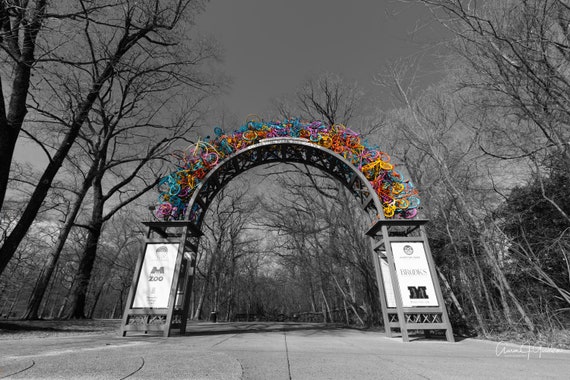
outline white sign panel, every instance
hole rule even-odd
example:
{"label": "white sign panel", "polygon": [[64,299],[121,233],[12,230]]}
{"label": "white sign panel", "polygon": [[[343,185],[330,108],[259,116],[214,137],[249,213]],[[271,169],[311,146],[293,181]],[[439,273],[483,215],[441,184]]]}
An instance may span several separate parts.
{"label": "white sign panel", "polygon": [[397,308],[391,276],[388,263],[386,259],[380,256],[379,255],[379,259],[381,267],[381,271],[386,299],[388,308]]}
{"label": "white sign panel", "polygon": [[137,285],[132,308],[167,308],[174,272],[179,243],[147,243],[143,262]]}
{"label": "white sign panel", "polygon": [[438,306],[438,302],[425,251],[424,246],[422,242],[392,242],[391,245],[400,292],[402,297],[403,307],[426,306]]}

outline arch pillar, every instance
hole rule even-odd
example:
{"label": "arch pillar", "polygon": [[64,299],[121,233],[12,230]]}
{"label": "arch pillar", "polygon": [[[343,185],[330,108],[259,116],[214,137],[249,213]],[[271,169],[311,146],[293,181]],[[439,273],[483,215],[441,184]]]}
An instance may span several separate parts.
{"label": "arch pillar", "polygon": [[385,330],[387,337],[392,337],[394,328],[400,330],[402,340],[407,343],[410,339],[409,332],[417,330],[423,331],[428,337],[431,330],[445,331],[446,341],[455,342],[450,321],[447,312],[433,259],[425,230],[426,219],[384,219],[376,222],[366,233],[370,238],[371,247],[380,294]]}

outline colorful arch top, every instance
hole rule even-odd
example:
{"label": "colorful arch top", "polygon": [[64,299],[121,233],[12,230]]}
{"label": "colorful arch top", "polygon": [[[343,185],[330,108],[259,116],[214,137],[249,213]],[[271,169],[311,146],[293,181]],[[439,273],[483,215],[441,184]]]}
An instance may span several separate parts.
{"label": "colorful arch top", "polygon": [[155,212],[158,218],[166,220],[184,219],[187,206],[195,190],[207,174],[226,157],[257,143],[264,138],[288,137],[301,138],[339,154],[360,170],[369,181],[381,200],[385,218],[413,218],[417,213],[417,209],[420,203],[417,192],[412,183],[395,170],[388,154],[369,144],[359,134],[340,124],[328,125],[320,121],[304,122],[296,119],[279,122],[251,121],[231,133],[226,133],[219,127],[214,129],[215,137],[200,140],[183,151],[177,151],[172,154],[178,159],[178,169],[159,181],[159,204]]}

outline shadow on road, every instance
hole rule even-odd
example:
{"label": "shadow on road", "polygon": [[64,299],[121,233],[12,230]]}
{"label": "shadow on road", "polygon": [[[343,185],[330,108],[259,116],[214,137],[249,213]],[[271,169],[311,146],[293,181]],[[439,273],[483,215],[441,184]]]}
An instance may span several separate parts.
{"label": "shadow on road", "polygon": [[186,334],[182,335],[173,334],[173,336],[191,336],[214,335],[228,334],[253,333],[260,333],[280,331],[295,331],[310,330],[325,331],[344,330],[345,326],[338,324],[310,323],[288,322],[223,322],[219,323],[203,322],[192,322],[187,325]]}
{"label": "shadow on road", "polygon": [[[208,336],[230,334],[245,334],[275,332],[306,331],[308,336],[321,333],[341,335],[345,332],[353,330],[385,334],[383,329],[364,329],[346,326],[342,324],[295,322],[224,322],[188,321],[186,333],[182,335],[173,330],[171,337]],[[0,321],[0,334],[6,339],[22,337],[47,336],[54,334],[84,334],[119,333],[121,320],[38,320],[34,321],[14,320]],[[410,335],[410,341],[415,342],[445,341],[445,335],[432,334],[429,338],[419,333]],[[129,337],[162,335],[162,333],[130,332]],[[456,336],[456,343],[467,338]],[[392,337],[396,339],[402,339],[397,333]]]}
{"label": "shadow on road", "polygon": [[0,335],[8,338],[11,336],[22,336],[33,337],[39,334],[42,336],[54,334],[83,334],[115,332],[120,328],[121,320],[111,319],[100,319],[90,320],[86,319],[84,320],[34,320],[30,321],[26,320],[6,320],[0,321]]}

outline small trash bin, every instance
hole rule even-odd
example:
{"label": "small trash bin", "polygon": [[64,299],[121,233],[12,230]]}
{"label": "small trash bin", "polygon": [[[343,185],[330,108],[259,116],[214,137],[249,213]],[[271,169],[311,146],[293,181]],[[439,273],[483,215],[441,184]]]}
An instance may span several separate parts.
{"label": "small trash bin", "polygon": [[210,320],[215,323],[217,322],[217,312],[213,311],[212,311],[210,315]]}

